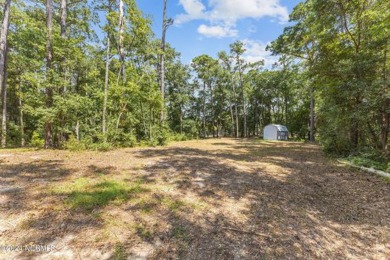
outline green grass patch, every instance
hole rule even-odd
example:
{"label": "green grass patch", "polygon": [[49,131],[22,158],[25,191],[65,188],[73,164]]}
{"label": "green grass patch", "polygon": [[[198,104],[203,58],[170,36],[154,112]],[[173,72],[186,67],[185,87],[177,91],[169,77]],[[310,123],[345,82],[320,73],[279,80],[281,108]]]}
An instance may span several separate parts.
{"label": "green grass patch", "polygon": [[141,199],[136,205],[141,211],[142,212],[147,214],[153,212],[158,205],[158,201],[157,200],[149,199]]}
{"label": "green grass patch", "polygon": [[135,226],[136,232],[142,239],[149,241],[153,238],[153,232],[143,225],[142,224],[138,224]]}
{"label": "green grass patch", "polygon": [[385,171],[386,172],[390,172],[390,161],[384,158],[379,157],[375,158],[373,158],[363,155],[359,155],[361,156],[349,156],[346,160],[351,163],[358,166],[361,166],[369,168],[373,168],[377,170]]}
{"label": "green grass patch", "polygon": [[181,209],[186,205],[184,201],[178,200],[174,200],[170,198],[166,197],[162,200],[162,204],[169,208],[171,211],[175,212],[180,209]]}
{"label": "green grass patch", "polygon": [[122,181],[113,180],[101,178],[95,180],[84,178],[79,178],[72,184],[64,185],[54,189],[52,193],[57,194],[66,195],[68,196],[65,202],[71,209],[80,209],[88,211],[92,211],[93,209],[105,206],[111,203],[119,205],[127,201],[136,195],[142,193],[149,191],[149,190],[143,187],[141,182],[129,183]]}
{"label": "green grass patch", "polygon": [[115,248],[114,255],[113,259],[118,260],[123,260],[128,259],[128,256],[124,247],[123,244],[118,242],[117,244],[116,242]]}
{"label": "green grass patch", "polygon": [[187,230],[183,227],[178,225],[174,225],[172,229],[172,236],[178,240],[187,241],[189,237],[188,236]]}

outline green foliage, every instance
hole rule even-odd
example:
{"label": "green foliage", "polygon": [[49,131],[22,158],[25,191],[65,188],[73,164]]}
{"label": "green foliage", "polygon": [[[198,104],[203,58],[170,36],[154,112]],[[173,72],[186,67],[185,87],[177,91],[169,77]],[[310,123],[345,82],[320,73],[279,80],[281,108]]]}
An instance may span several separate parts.
{"label": "green foliage", "polygon": [[153,232],[146,227],[147,226],[141,224],[137,224],[135,227],[136,231],[137,234],[143,239],[147,241],[150,241],[153,237]]}
{"label": "green foliage", "polygon": [[389,142],[390,116],[390,90],[388,81],[390,65],[388,57],[390,24],[390,2],[379,0],[368,3],[364,0],[350,1],[338,1],[308,0],[297,5],[290,16],[293,25],[285,28],[284,32],[269,47],[274,53],[283,54],[299,61],[307,76],[307,86],[315,89],[317,128],[322,143],[326,152],[344,155],[354,153],[366,147],[377,150],[386,151]]}
{"label": "green foliage", "polygon": [[137,141],[136,137],[132,132],[128,133],[126,133],[123,129],[119,129],[118,131],[112,133],[110,132],[108,136],[108,139],[114,146],[119,147],[134,147],[137,145]]}
{"label": "green foliage", "polygon": [[[282,56],[273,68],[263,69],[263,61],[249,63],[244,58],[251,43],[237,41],[230,44],[228,52],[220,51],[215,59],[207,54],[194,57],[190,66],[182,64],[179,54],[168,43],[165,50],[165,91],[163,100],[158,82],[158,58],[161,53],[161,41],[152,34],[151,21],[140,11],[135,0],[124,1],[123,60],[119,54],[118,27],[119,10],[113,1],[76,1],[67,11],[67,28],[65,38],[61,33],[60,17],[55,15],[52,41],[53,53],[51,69],[46,70],[46,56],[45,5],[24,4],[20,0],[14,7],[11,23],[9,36],[8,83],[8,145],[20,145],[23,139],[30,140],[31,146],[42,147],[45,125],[50,122],[54,146],[76,151],[87,149],[106,151],[116,147],[125,147],[166,145],[170,140],[179,141],[201,137],[242,136],[261,136],[263,127],[270,123],[285,124],[296,139],[307,140],[311,89],[315,90],[316,133],[326,152],[347,155],[367,147],[383,151],[389,146],[390,68],[389,51],[390,12],[389,1],[376,0],[369,4],[362,0],[354,2],[310,0],[299,3],[291,14],[291,26],[286,27],[282,35],[269,45],[269,49]],[[91,24],[101,24],[107,38],[100,42]],[[104,10],[107,19],[100,21],[93,10]],[[72,136],[78,136],[81,141],[76,141]],[[165,118],[161,123],[161,110]],[[53,13],[58,14],[57,4]],[[105,92],[106,74],[108,86]],[[106,116],[103,124],[103,109]]]}
{"label": "green foliage", "polygon": [[354,164],[355,165],[362,166],[379,170],[390,172],[390,158],[384,154],[379,152],[375,150],[370,150],[366,151],[362,151],[354,155],[347,156],[347,160]]}
{"label": "green foliage", "polygon": [[75,136],[70,136],[69,140],[64,144],[64,148],[71,151],[81,151],[86,150],[86,146],[85,143],[81,142],[74,137]]}
{"label": "green foliage", "polygon": [[173,141],[184,141],[189,140],[188,136],[187,136],[184,134],[174,134],[169,138]]}
{"label": "green foliage", "polygon": [[106,152],[112,150],[114,148],[111,143],[105,142],[100,142],[96,143],[93,143],[88,146],[88,149],[102,152]]}
{"label": "green foliage", "polygon": [[163,146],[167,145],[170,135],[170,131],[167,129],[163,127],[160,127],[155,134],[155,137],[159,146]]}
{"label": "green foliage", "polygon": [[124,244],[122,244],[118,242],[115,246],[115,250],[113,259],[118,260],[123,260],[128,259],[128,254],[127,254],[125,249],[123,245]]}
{"label": "green foliage", "polygon": [[79,209],[88,211],[105,206],[112,202],[113,203],[122,204],[138,194],[148,191],[148,190],[144,188],[138,183],[131,184],[121,181],[102,180],[97,183],[91,183],[90,180],[84,178],[80,178],[72,185],[68,185],[65,187],[57,187],[53,192],[57,194],[64,194],[68,196],[65,203],[72,209],[76,210]]}
{"label": "green foliage", "polygon": [[44,141],[43,139],[38,132],[34,131],[31,138],[30,145],[34,147],[41,148],[44,146]]}

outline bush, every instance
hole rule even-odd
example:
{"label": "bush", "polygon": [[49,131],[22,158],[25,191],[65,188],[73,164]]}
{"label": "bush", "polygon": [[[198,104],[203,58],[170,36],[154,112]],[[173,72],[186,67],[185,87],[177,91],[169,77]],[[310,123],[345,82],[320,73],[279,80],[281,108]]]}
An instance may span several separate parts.
{"label": "bush", "polygon": [[88,148],[92,150],[105,152],[108,151],[112,150],[113,148],[112,144],[105,142],[101,142],[103,143],[95,143],[91,144]]}
{"label": "bush", "polygon": [[120,129],[120,130],[114,133],[109,133],[108,138],[108,139],[110,142],[111,143],[118,147],[133,147],[137,145],[137,139],[135,135],[131,132],[127,133],[122,130],[124,129]]}
{"label": "bush", "polygon": [[170,139],[173,141],[184,141],[189,140],[189,136],[188,138],[185,134],[173,134]]}
{"label": "bush", "polygon": [[75,136],[70,136],[69,140],[64,144],[65,149],[72,151],[81,151],[86,150],[86,145],[82,142],[81,142],[74,137]]}
{"label": "bush", "polygon": [[44,146],[44,139],[40,137],[40,134],[38,132],[34,131],[32,135],[31,142],[30,141],[31,146],[41,148]]}
{"label": "bush", "polygon": [[167,145],[170,135],[169,131],[167,129],[163,128],[162,128],[157,131],[156,136],[157,144],[161,146]]}
{"label": "bush", "polygon": [[383,154],[378,151],[372,150],[363,150],[358,153],[354,155],[348,156],[347,160],[356,165],[365,167],[372,168],[379,170],[390,172],[390,159]]}

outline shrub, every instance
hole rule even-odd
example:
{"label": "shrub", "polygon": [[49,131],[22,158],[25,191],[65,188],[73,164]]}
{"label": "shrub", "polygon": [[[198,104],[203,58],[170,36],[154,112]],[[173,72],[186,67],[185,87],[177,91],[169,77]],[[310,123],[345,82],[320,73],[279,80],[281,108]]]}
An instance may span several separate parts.
{"label": "shrub", "polygon": [[156,133],[156,140],[158,145],[163,146],[167,144],[169,139],[170,134],[168,130],[164,128],[160,128]]}
{"label": "shrub", "polygon": [[30,141],[31,146],[35,147],[39,147],[40,148],[44,146],[44,139],[40,137],[39,133],[35,131],[34,131],[32,135],[31,142]]}
{"label": "shrub", "polygon": [[185,134],[174,134],[171,136],[171,140],[174,141],[185,141],[189,139]]}
{"label": "shrub", "polygon": [[118,131],[113,133],[109,133],[108,138],[109,141],[116,146],[121,147],[133,147],[137,145],[137,139],[135,135],[131,132],[126,133],[128,132],[123,131],[123,129],[121,129]]}
{"label": "shrub", "polygon": [[90,145],[89,149],[97,151],[101,151],[104,152],[112,150],[113,148],[112,144],[106,142],[102,142],[100,143],[94,143]]}
{"label": "shrub", "polygon": [[72,151],[82,151],[86,149],[86,145],[82,142],[81,142],[74,137],[75,136],[70,136],[69,140],[64,144],[65,149]]}

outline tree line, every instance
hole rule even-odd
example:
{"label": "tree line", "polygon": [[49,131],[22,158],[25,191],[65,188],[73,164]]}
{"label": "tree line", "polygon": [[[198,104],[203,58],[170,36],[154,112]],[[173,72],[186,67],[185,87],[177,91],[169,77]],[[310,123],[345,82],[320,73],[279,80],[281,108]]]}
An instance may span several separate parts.
{"label": "tree line", "polygon": [[292,25],[285,28],[283,34],[269,45],[268,49],[281,58],[272,68],[265,68],[262,61],[251,63],[245,59],[245,43],[237,41],[230,44],[228,51],[221,51],[214,56],[202,55],[194,58],[189,65],[181,63],[180,55],[165,39],[173,20],[167,16],[167,0],[163,0],[161,38],[156,37],[151,28],[152,21],[138,8],[135,0],[27,0],[6,0],[3,6],[0,40],[0,78],[2,102],[1,146],[25,146],[64,147],[71,141],[86,146],[132,146],[138,143],[163,144],[169,138],[180,140],[191,138],[228,136],[237,137],[261,136],[263,127],[270,123],[286,124],[293,138],[315,140],[316,136],[329,152],[348,153],[364,147],[387,152],[388,146],[390,103],[388,50],[389,46],[390,4],[384,0],[365,0],[343,1],[307,0],[295,7],[290,17]]}
{"label": "tree line", "polygon": [[312,111],[316,103],[316,126],[321,142],[328,151],[346,154],[363,149],[373,149],[388,153],[390,121],[389,61],[388,56],[390,41],[390,2],[385,0],[364,0],[342,1],[307,0],[297,5],[289,18],[295,24],[286,28],[281,36],[273,42],[270,48],[274,53],[284,54],[291,58],[296,59],[303,65],[310,78]]}

